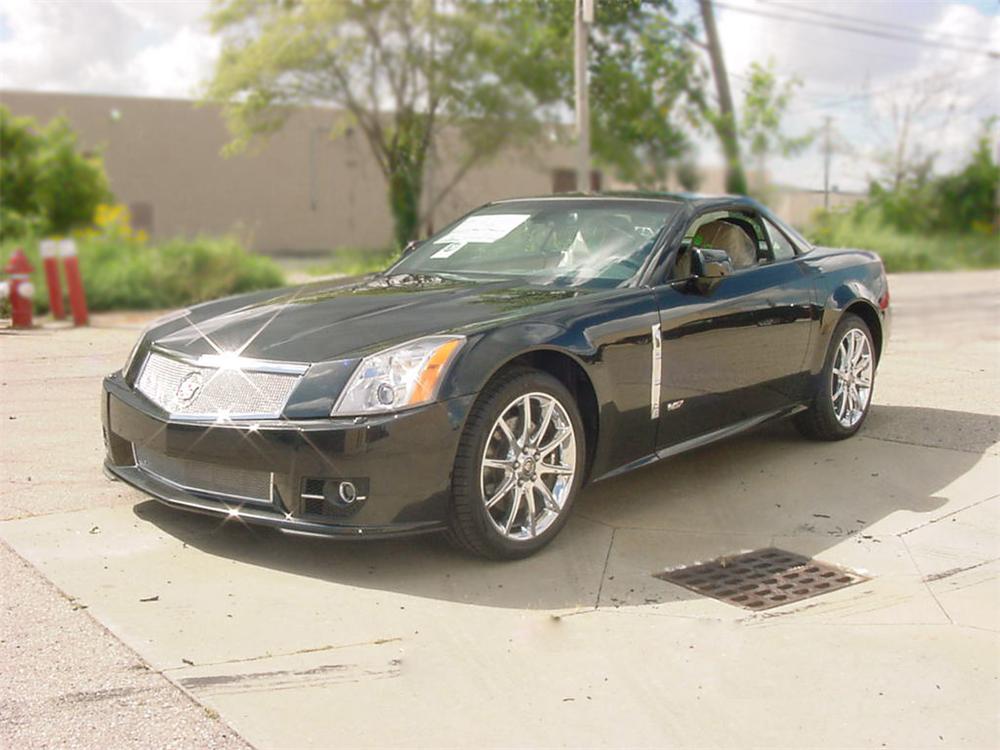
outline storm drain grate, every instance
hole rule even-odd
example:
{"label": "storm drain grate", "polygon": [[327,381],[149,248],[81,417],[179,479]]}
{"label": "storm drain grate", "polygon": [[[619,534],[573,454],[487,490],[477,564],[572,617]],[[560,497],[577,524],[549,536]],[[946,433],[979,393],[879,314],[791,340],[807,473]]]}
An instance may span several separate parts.
{"label": "storm drain grate", "polygon": [[658,578],[730,604],[758,611],[792,603],[868,580],[866,576],[850,570],[820,562],[804,556],[774,548],[768,548],[730,556],[724,556],[710,562],[677,568],[653,575]]}

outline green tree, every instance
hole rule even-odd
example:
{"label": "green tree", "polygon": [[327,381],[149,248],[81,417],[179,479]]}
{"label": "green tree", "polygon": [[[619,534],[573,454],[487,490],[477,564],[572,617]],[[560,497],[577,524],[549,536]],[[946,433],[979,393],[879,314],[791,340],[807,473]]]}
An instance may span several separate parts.
{"label": "green tree", "polygon": [[80,153],[76,135],[64,118],[56,118],[40,131],[31,118],[14,118],[6,108],[0,107],[0,240],[30,234],[66,234],[72,229],[91,224],[97,205],[112,200],[107,177],[100,157]]}
{"label": "green tree", "polygon": [[628,0],[622,2],[597,4],[596,29],[593,35],[591,77],[593,151],[597,162],[615,169],[621,179],[641,187],[661,187],[670,172],[691,149],[685,107],[691,104],[685,93],[696,75],[696,55],[686,40],[685,31],[673,21],[674,7],[671,2],[644,2]]}
{"label": "green tree", "polygon": [[985,120],[975,148],[966,166],[955,173],[941,177],[934,184],[938,207],[936,224],[938,228],[961,232],[976,230],[987,232],[1000,230],[1000,210],[998,204],[1000,189],[1000,167],[993,155],[994,135],[997,117]]}
{"label": "green tree", "polygon": [[[443,0],[220,0],[211,16],[213,30],[223,38],[223,50],[204,98],[224,103],[234,151],[247,146],[255,136],[266,136],[280,129],[295,106],[329,104],[349,114],[350,122],[342,121],[334,128],[357,124],[387,182],[388,200],[394,219],[396,240],[401,246],[416,235],[423,203],[432,208],[473,166],[495,155],[502,147],[538,132],[537,112],[550,92],[543,49],[544,31],[534,33],[523,25],[498,23],[502,15],[492,1],[453,3]],[[426,165],[443,130],[453,132],[461,146],[451,176],[438,194],[422,202]]]}
{"label": "green tree", "polygon": [[929,168],[912,171],[903,176],[896,186],[885,186],[877,182],[872,182],[869,199],[858,210],[859,214],[876,212],[881,221],[903,232],[926,233],[962,233],[995,231],[997,224],[997,191],[1000,184],[1000,167],[994,159],[991,145],[994,141],[996,118],[990,118],[983,123],[982,130],[965,165],[952,173],[936,176],[931,173]]}
{"label": "green tree", "polygon": [[65,119],[60,117],[50,122],[41,133],[42,146],[38,154],[40,178],[38,190],[39,200],[47,220],[46,231],[55,234],[66,234],[75,228],[87,226],[92,223],[97,205],[113,201],[102,159],[98,156],[80,152],[76,134]]}
{"label": "green tree", "polygon": [[[211,18],[215,32],[223,37],[224,51],[206,91],[205,100],[223,102],[233,139],[229,150],[243,149],[255,138],[280,130],[295,106],[323,103],[345,110],[362,132],[386,180],[398,243],[412,239],[421,216],[433,210],[470,170],[512,143],[528,144],[549,125],[564,135],[572,100],[573,1],[539,0],[521,2],[422,0],[220,0]],[[672,22],[675,9],[671,0],[606,0],[597,4],[596,22],[591,35],[590,73],[592,146],[596,163],[643,187],[661,186],[672,164],[689,152],[689,92],[698,90],[695,55],[685,38],[692,30]],[[427,166],[445,129],[457,135],[461,153],[440,151],[449,160],[448,177],[434,195],[424,196]]]}
{"label": "green tree", "polygon": [[717,98],[713,107],[702,93],[704,87],[700,86],[695,90],[693,99],[704,122],[712,127],[719,140],[726,160],[726,191],[733,194],[746,194],[748,190],[740,148],[738,125],[722,48],[714,17],[714,8],[711,0],[699,0],[698,4],[706,40],[703,44],[691,37],[692,41],[707,51],[717,94]]}
{"label": "green tree", "polygon": [[[687,133],[691,128],[689,92],[698,90],[703,74],[697,66],[697,57],[688,40],[694,29],[675,22],[676,9],[672,0],[602,0],[595,4],[595,22],[590,30],[589,73],[591,150],[596,165],[614,172],[622,180],[644,188],[661,187],[677,162],[690,152],[691,146]],[[539,0],[500,4],[505,19],[516,18],[540,59],[547,60],[547,67],[536,71],[528,85],[544,84],[547,88],[536,92],[540,101],[556,98],[565,113],[574,107],[573,64],[574,2],[567,0]]]}
{"label": "green tree", "polygon": [[751,64],[750,75],[745,88],[740,121],[741,136],[756,163],[759,180],[764,181],[768,158],[775,153],[785,156],[794,156],[809,146],[815,138],[813,133],[790,137],[782,131],[782,126],[795,90],[802,84],[798,79],[790,79],[783,83],[778,80],[773,63],[769,61],[765,66],[755,62]]}
{"label": "green tree", "polygon": [[27,118],[14,118],[5,107],[0,107],[0,238],[23,235],[39,228],[42,217],[38,194],[39,172],[37,157],[39,138],[33,131],[33,122]]}

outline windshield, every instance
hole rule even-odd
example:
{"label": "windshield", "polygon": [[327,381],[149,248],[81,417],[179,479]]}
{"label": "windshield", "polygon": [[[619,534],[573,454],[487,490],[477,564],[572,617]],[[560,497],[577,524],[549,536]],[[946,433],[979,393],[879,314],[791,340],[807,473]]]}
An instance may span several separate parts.
{"label": "windshield", "polygon": [[473,278],[499,276],[524,278],[528,283],[558,286],[617,286],[634,276],[648,255],[660,230],[678,209],[678,204],[664,201],[567,199],[559,200],[518,201],[492,205],[473,212],[430,238],[391,269],[391,273],[450,275]]}

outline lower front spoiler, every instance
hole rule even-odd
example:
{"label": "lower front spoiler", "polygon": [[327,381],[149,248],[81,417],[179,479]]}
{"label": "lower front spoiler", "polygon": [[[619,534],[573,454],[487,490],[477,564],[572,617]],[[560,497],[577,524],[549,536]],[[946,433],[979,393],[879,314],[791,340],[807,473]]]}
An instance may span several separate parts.
{"label": "lower front spoiler", "polygon": [[186,491],[174,485],[160,480],[135,466],[116,466],[105,460],[103,469],[109,479],[123,481],[145,493],[164,505],[223,519],[231,519],[250,524],[274,527],[286,532],[347,539],[400,537],[444,531],[447,527],[443,522],[435,521],[394,523],[386,526],[352,526],[310,522],[256,503],[236,503],[197,495]]}

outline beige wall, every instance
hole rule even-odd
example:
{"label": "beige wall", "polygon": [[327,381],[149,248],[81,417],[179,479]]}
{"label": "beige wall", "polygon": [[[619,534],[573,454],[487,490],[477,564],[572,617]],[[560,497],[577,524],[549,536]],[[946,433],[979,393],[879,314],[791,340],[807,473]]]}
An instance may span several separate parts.
{"label": "beige wall", "polygon": [[[770,190],[773,196],[770,202],[770,207],[774,213],[793,225],[800,228],[809,225],[812,221],[815,214],[824,208],[824,192],[817,190],[806,190],[788,187],[775,187]],[[851,193],[831,192],[829,198],[829,205],[831,209],[846,209],[863,200],[865,196],[859,193]]]}
{"label": "beige wall", "polygon": [[[153,237],[236,232],[251,247],[261,252],[324,251],[340,246],[385,247],[392,241],[392,223],[386,202],[385,181],[360,130],[347,131],[332,140],[329,135],[339,112],[315,107],[295,112],[282,130],[249,152],[226,158],[219,154],[229,137],[219,109],[182,100],[0,91],[0,102],[17,115],[31,116],[43,123],[62,113],[79,133],[84,148],[102,150],[116,200],[127,205],[143,203],[153,207]],[[511,197],[552,193],[554,169],[573,167],[573,152],[567,145],[542,139],[531,150],[511,149],[467,174],[436,210],[432,223],[438,228],[465,212],[488,201]],[[822,193],[776,187],[772,207],[778,215],[801,227],[823,203]],[[457,140],[445,136],[429,176],[432,185],[446,184],[457,161]],[[700,190],[708,194],[724,192],[724,174],[720,168],[703,169]],[[854,196],[832,195],[832,206],[856,200]],[[604,179],[605,189],[629,189],[627,185]],[[671,180],[669,189],[681,189]]]}
{"label": "beige wall", "polygon": [[[153,237],[184,234],[237,232],[255,249],[263,252],[325,250],[339,246],[383,247],[391,242],[392,224],[386,203],[384,180],[360,130],[331,139],[328,134],[338,112],[317,107],[296,112],[281,131],[253,151],[226,158],[219,153],[229,137],[218,109],[190,101],[1,91],[0,102],[17,115],[31,116],[43,123],[62,113],[79,133],[84,147],[102,149],[116,199],[123,204],[147,203],[153,207]],[[483,202],[512,196],[551,193],[553,168],[573,164],[567,148],[551,143],[536,153],[511,152],[470,172],[437,210],[433,223],[439,226]],[[434,182],[441,184],[449,177],[443,168],[434,171]]]}

